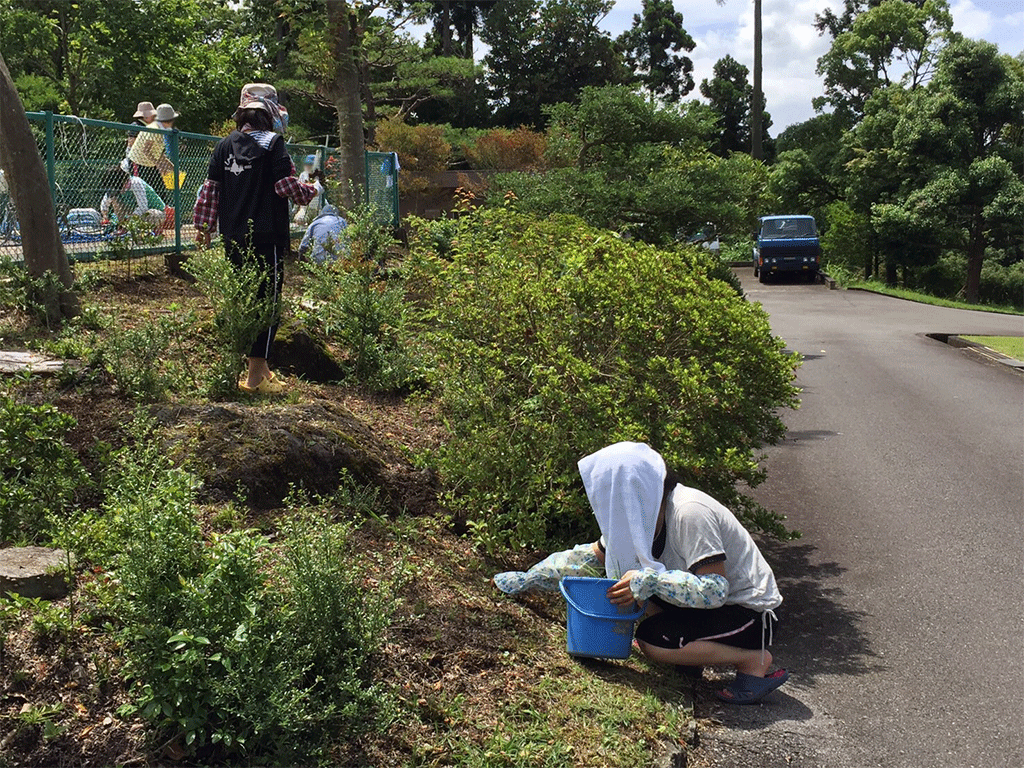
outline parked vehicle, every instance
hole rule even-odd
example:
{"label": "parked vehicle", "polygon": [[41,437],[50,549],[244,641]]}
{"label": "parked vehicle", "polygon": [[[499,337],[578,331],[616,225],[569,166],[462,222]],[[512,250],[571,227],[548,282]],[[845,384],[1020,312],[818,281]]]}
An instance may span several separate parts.
{"label": "parked vehicle", "polygon": [[693,244],[700,244],[702,248],[710,251],[716,258],[720,253],[720,240],[715,225],[709,221],[695,234],[687,238],[685,242]]}
{"label": "parked vehicle", "polygon": [[765,284],[772,275],[799,273],[805,275],[808,281],[813,281],[819,271],[821,250],[816,223],[813,217],[808,215],[778,215],[761,217],[753,251],[754,274]]}

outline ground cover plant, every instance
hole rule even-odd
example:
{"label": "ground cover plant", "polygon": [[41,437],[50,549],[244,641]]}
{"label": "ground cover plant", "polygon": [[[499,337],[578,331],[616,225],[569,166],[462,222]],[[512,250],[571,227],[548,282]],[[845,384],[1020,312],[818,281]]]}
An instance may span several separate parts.
{"label": "ground cover plant", "polygon": [[[371,459],[401,468],[411,486],[404,511],[380,490],[339,476],[335,494],[313,500],[282,489],[283,504],[250,509],[245,498],[212,497],[198,484],[189,450],[169,449],[162,425],[190,408],[260,413],[266,402],[214,403],[204,382],[223,380],[231,344],[223,328],[244,326],[223,296],[138,261],[128,276],[115,264],[96,268],[79,317],[57,332],[39,328],[22,307],[5,305],[0,322],[5,347],[38,349],[76,359],[78,364],[51,378],[28,376],[9,381],[5,403],[15,427],[65,483],[10,480],[40,503],[9,538],[64,546],[74,591],[60,602],[2,598],[1,764],[275,764],[520,766],[645,765],[666,748],[679,749],[690,733],[692,684],[640,660],[582,665],[564,654],[564,609],[558,596],[502,597],[488,582],[493,571],[525,566],[585,527],[581,491],[569,478],[577,457],[601,441],[652,434],[694,478],[725,484],[738,476],[756,483],[755,442],[773,439],[774,423],[753,427],[771,399],[788,404],[792,366],[757,314],[697,250],[660,251],[562,217],[547,221],[493,209],[422,227],[411,255],[382,252],[354,226],[351,253],[322,274],[290,268],[286,291],[289,307],[317,307],[307,325],[342,363],[343,381],[319,384],[290,377],[291,395],[274,412],[317,402],[344,405],[380,442]],[[513,493],[538,502],[517,542],[501,527]],[[249,438],[227,423],[215,439],[227,463],[234,445]],[[415,388],[399,383],[397,360],[416,373]],[[719,443],[686,452],[682,442],[706,440],[713,433]],[[502,541],[517,545],[491,560],[484,551]],[[378,356],[358,368],[359,344]],[[438,490],[450,491],[448,509],[438,504]],[[732,357],[722,349],[746,338]],[[561,526],[551,515],[572,509]]]}

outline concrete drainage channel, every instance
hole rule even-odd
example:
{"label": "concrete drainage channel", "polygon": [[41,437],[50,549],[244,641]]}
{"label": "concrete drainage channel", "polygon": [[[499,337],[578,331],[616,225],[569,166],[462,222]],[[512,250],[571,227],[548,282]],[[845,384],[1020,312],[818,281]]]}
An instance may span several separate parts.
{"label": "concrete drainage channel", "polygon": [[1004,355],[976,342],[971,341],[955,334],[935,333],[926,333],[927,337],[956,348],[962,348],[987,360],[995,362],[1024,373],[1024,362]]}

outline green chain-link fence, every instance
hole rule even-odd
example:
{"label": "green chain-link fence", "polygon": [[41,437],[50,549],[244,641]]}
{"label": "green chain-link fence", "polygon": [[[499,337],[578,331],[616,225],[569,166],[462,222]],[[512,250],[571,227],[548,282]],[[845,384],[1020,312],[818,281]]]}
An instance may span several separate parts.
{"label": "green chain-link fence", "polygon": [[[192,214],[198,191],[206,177],[209,159],[219,137],[58,115],[47,113],[27,113],[46,171],[62,240],[69,258],[76,261],[128,257],[152,253],[182,252],[194,246],[195,236]],[[382,225],[399,226],[397,157],[383,153],[367,153],[367,185],[364,199],[378,207]],[[286,144],[298,172],[309,158],[328,180],[341,181],[339,149],[316,145]],[[0,176],[0,256],[20,260],[20,232],[5,182]],[[147,134],[155,137],[156,153],[167,159],[159,168],[133,163],[128,156],[129,143]],[[136,215],[134,199],[126,188],[126,169],[146,182],[147,214]],[[316,212],[317,200],[308,207],[291,211],[293,237],[301,234]]]}

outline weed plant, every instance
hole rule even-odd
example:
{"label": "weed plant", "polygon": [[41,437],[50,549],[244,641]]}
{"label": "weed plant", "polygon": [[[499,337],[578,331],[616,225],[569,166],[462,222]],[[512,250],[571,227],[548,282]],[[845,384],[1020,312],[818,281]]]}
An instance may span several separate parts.
{"label": "weed plant", "polygon": [[248,761],[260,763],[296,764],[321,758],[329,743],[380,725],[388,710],[387,697],[372,684],[370,663],[391,609],[386,589],[371,597],[350,565],[346,529],[309,510],[297,510],[283,525],[275,544],[253,530],[239,529],[203,536],[197,518],[194,481],[187,472],[172,467],[141,425],[135,445],[119,453],[111,472],[104,512],[111,519],[114,572],[119,582],[116,603],[133,700],[121,710],[124,716],[138,715],[152,725],[159,740],[176,740],[199,762]]}
{"label": "weed plant", "polygon": [[449,501],[464,517],[480,542],[492,552],[508,547],[560,546],[595,529],[575,468],[578,458],[616,440],[642,440],[657,448],[688,483],[719,498],[753,526],[786,536],[782,522],[738,492],[737,481],[753,486],[763,479],[756,450],[785,434],[777,410],[797,404],[792,382],[796,360],[772,334],[764,311],[717,278],[712,258],[698,249],[661,250],[588,227],[576,218],[555,216],[543,221],[506,209],[483,209],[459,220],[451,252],[445,259],[433,251],[433,236],[415,237],[406,265],[411,293],[421,301],[433,385],[439,394],[451,439],[435,453],[435,462],[452,491]]}
{"label": "weed plant", "polygon": [[76,454],[65,442],[66,433],[75,424],[74,419],[52,406],[19,403],[7,394],[0,392],[0,543],[47,543],[52,532],[50,515],[64,516],[70,513],[79,490],[90,480]]}
{"label": "weed plant", "polygon": [[168,393],[190,368],[184,355],[183,336],[197,326],[195,314],[183,315],[171,315],[144,322],[134,327],[115,322],[109,325],[102,355],[106,367],[123,393],[140,402],[157,402],[165,399]]}
{"label": "weed plant", "polygon": [[39,277],[32,276],[23,264],[18,264],[7,258],[0,258],[0,309],[15,309],[27,313],[35,323],[52,331],[58,328],[60,318],[52,318],[47,311],[45,297],[63,293],[65,290],[57,274],[49,270]]}
{"label": "weed plant", "polygon": [[229,397],[237,392],[237,381],[243,367],[243,361],[259,333],[273,322],[279,308],[271,296],[260,297],[259,290],[265,276],[265,266],[253,257],[241,267],[236,267],[225,259],[220,252],[212,249],[206,249],[192,255],[186,268],[196,279],[199,287],[213,306],[214,316],[214,333],[216,344],[214,369],[210,381],[210,394],[215,397]]}
{"label": "weed plant", "polygon": [[407,388],[419,378],[416,365],[409,351],[409,320],[403,285],[396,275],[387,271],[388,250],[392,244],[390,232],[378,223],[375,209],[363,206],[351,214],[346,234],[348,243],[346,248],[338,250],[335,260],[321,264],[311,263],[303,265],[308,275],[307,290],[315,310],[303,310],[304,320],[347,351],[349,371],[357,381],[377,391],[399,391]]}

